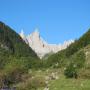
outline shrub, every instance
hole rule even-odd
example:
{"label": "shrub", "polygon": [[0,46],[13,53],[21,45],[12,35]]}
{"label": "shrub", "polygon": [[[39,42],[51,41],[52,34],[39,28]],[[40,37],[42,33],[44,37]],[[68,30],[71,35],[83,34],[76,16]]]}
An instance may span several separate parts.
{"label": "shrub", "polygon": [[27,81],[22,83],[17,86],[17,90],[36,90],[42,87],[45,87],[46,83],[45,85],[45,81],[43,77],[34,77],[36,78],[31,79],[33,78],[28,79]]}
{"label": "shrub", "polygon": [[77,78],[78,74],[77,76],[77,71],[76,67],[72,64],[70,64],[66,69],[64,72],[65,76],[68,78]]}
{"label": "shrub", "polygon": [[73,55],[70,59],[70,61],[74,64],[75,64],[78,69],[83,68],[85,63],[85,58],[86,58],[85,54],[83,50],[80,50],[80,51]]}

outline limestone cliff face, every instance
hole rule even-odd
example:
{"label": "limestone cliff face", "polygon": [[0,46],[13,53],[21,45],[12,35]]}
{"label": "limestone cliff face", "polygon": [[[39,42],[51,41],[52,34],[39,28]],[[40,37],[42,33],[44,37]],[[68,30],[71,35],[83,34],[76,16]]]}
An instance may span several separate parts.
{"label": "limestone cliff face", "polygon": [[44,57],[46,54],[51,53],[55,53],[63,49],[67,48],[67,46],[68,46],[75,41],[72,40],[66,41],[62,44],[49,44],[44,40],[42,39],[37,29],[34,31],[34,32],[26,36],[25,36],[23,31],[21,31],[20,35],[27,44],[29,44],[29,45],[37,54],[40,58]]}

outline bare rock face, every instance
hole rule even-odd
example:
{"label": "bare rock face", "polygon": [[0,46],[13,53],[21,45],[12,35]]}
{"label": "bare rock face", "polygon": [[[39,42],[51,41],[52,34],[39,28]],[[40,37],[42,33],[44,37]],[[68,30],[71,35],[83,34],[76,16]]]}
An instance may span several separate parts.
{"label": "bare rock face", "polygon": [[20,34],[19,34],[21,37],[26,43],[27,44],[29,44],[27,39],[22,29]]}
{"label": "bare rock face", "polygon": [[44,40],[42,39],[38,31],[38,30],[37,28],[34,32],[26,36],[24,34],[23,29],[20,34],[20,35],[24,41],[28,44],[29,44],[29,45],[36,53],[40,58],[44,57],[45,55],[51,53],[55,53],[63,49],[67,48],[70,44],[74,42],[73,40],[66,41],[62,44],[49,44]]}

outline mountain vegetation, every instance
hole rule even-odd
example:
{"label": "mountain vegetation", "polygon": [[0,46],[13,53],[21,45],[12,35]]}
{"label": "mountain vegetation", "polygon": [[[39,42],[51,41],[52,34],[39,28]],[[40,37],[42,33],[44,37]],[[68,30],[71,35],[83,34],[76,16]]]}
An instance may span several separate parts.
{"label": "mountain vegetation", "polygon": [[1,71],[0,76],[1,74],[0,81],[1,81],[0,84],[1,88],[4,85],[10,85],[18,81],[19,83],[21,75],[28,72],[28,69],[33,68],[37,68],[37,64],[41,61],[40,60],[35,53],[22,39],[15,31],[8,26],[6,25],[2,22],[0,22],[0,73]]}
{"label": "mountain vegetation", "polygon": [[[80,38],[70,45],[65,49],[55,54],[49,54],[45,56],[42,60],[38,58],[38,57],[35,53],[29,46],[30,45],[26,44],[24,40],[12,29],[8,26],[6,25],[2,22],[0,22],[0,89],[4,88],[2,87],[6,87],[10,88],[15,87],[16,89],[17,90],[39,90],[37,89],[43,90],[47,90],[48,87],[51,90],[60,90],[61,87],[66,90],[85,90],[90,90],[89,84],[88,86],[87,84],[87,89],[83,85],[81,80],[83,79],[83,82],[88,83],[86,84],[90,83],[90,29],[82,36]],[[73,85],[75,84],[72,83],[76,83],[79,81],[81,84],[81,86],[77,89],[77,84]],[[65,86],[65,83],[72,85],[73,86],[69,88]],[[55,84],[58,88],[56,89]],[[49,84],[53,86],[51,86],[47,85]],[[73,89],[74,85],[75,87],[74,89]],[[64,86],[63,84],[64,82]],[[89,82],[86,82],[87,81]]]}
{"label": "mountain vegetation", "polygon": [[[46,61],[46,64],[44,64],[48,67],[54,67],[54,68],[57,66],[55,66],[58,62],[58,66],[56,67],[58,67],[65,68],[64,73],[66,76],[67,77],[72,77],[77,78],[79,75],[79,71],[82,71],[80,70],[85,69],[86,65],[85,63],[87,62],[87,58],[86,58],[88,54],[88,51],[85,51],[85,48],[89,46],[90,46],[90,30],[89,28],[88,32],[86,32],[83,36],[79,37],[81,38],[77,40],[68,47],[68,48],[61,51],[57,53],[50,56],[49,57]],[[89,73],[89,68],[88,71]],[[90,61],[89,59],[88,61]]]}

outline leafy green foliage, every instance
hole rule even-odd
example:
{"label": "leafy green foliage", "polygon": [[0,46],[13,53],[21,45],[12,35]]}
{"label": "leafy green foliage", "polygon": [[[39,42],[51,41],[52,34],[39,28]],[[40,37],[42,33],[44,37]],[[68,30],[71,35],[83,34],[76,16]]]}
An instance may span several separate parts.
{"label": "leafy green foliage", "polygon": [[1,88],[4,84],[5,87],[5,85],[9,86],[13,84],[18,83],[23,79],[21,78],[23,74],[28,73],[28,70],[31,68],[35,68],[36,70],[37,66],[39,68],[41,60],[40,62],[40,60],[35,53],[22,39],[15,31],[6,25],[4,23],[0,22],[0,70],[2,73],[2,74],[0,73],[1,83],[0,81]]}
{"label": "leafy green foliage", "polygon": [[83,68],[85,63],[85,55],[83,50],[82,50],[80,51],[75,54],[70,58],[69,57],[70,61],[70,62],[68,66],[67,66],[65,71],[64,72],[65,76],[71,78],[73,77],[76,78],[80,75],[78,75],[79,69]]}
{"label": "leafy green foliage", "polygon": [[[17,58],[17,62],[20,64],[24,65],[24,64],[28,63],[26,64],[30,63],[30,61],[34,59],[35,60],[39,60],[39,59],[35,53],[22,39],[15,31],[6,25],[4,23],[0,22],[0,58],[1,56],[0,61],[1,62],[0,65],[1,68],[4,67],[5,63],[7,64],[9,61],[10,60],[12,59],[12,61],[9,62],[15,62],[13,60],[15,59],[13,59],[14,57]],[[22,56],[25,60],[21,60]],[[8,58],[11,57],[13,58]],[[20,61],[19,59],[20,57]],[[23,61],[23,64],[22,63]]]}
{"label": "leafy green foliage", "polygon": [[75,66],[71,63],[66,69],[64,73],[67,78],[77,78],[77,70]]}
{"label": "leafy green foliage", "polygon": [[81,68],[80,63],[82,66],[81,62],[84,63],[84,61],[81,61],[84,59],[81,59],[85,57],[85,54],[83,53],[82,52],[80,56],[80,54],[76,55],[73,57],[73,55],[85,47],[90,44],[90,30],[89,28],[88,32],[85,33],[81,38],[77,40],[64,50],[60,51],[59,52],[48,57],[47,61],[46,59],[47,63],[46,65],[51,66],[56,63],[58,62],[61,68],[62,67],[63,67],[69,63],[67,62],[73,62],[71,61],[75,62],[73,63],[78,62],[79,66],[78,64],[78,68],[80,66]]}
{"label": "leafy green foliage", "polygon": [[75,53],[82,48],[88,46],[86,45],[90,44],[90,30],[89,28],[88,32],[87,32],[81,37],[79,37],[81,38],[77,40],[69,46],[66,50],[66,56],[69,57]]}
{"label": "leafy green foliage", "polygon": [[84,67],[86,57],[84,51],[82,50],[78,52],[73,55],[70,60],[71,60],[71,63],[75,64],[77,68],[81,68]]}
{"label": "leafy green foliage", "polygon": [[[86,61],[86,57],[85,53],[84,48],[85,47],[90,44],[90,30],[79,39],[77,40],[73,43],[66,49],[59,52],[55,54],[45,55],[47,56],[42,59],[44,60],[40,60],[34,52],[22,39],[15,31],[6,25],[4,23],[0,22],[0,89],[3,86],[10,86],[21,83],[23,80],[23,75],[29,75],[28,71],[32,69],[35,70],[40,69],[45,70],[47,68],[62,68],[62,69],[66,67],[65,71],[64,72],[65,76],[69,78],[74,78],[81,77],[90,78],[90,72],[89,74],[90,67],[86,67],[85,65]],[[25,79],[24,82],[25,85],[21,84],[19,87],[19,90],[25,90],[34,89],[36,90],[37,88],[45,86],[45,82],[39,78],[34,78],[25,83]],[[88,63],[90,62],[89,59],[89,57],[87,57],[88,59]],[[86,73],[83,73],[84,72]],[[24,86],[26,87],[23,87]]]}
{"label": "leafy green foliage", "polygon": [[15,53],[15,55],[20,57],[21,56],[28,57],[32,56],[30,57],[36,57],[37,59],[37,56],[34,52],[22,39],[15,31],[6,25],[4,23],[0,22],[0,41],[1,47],[2,45],[5,50],[6,48],[10,51],[11,50],[14,55]]}
{"label": "leafy green foliage", "polygon": [[59,53],[53,54],[52,55],[48,57],[48,59],[43,60],[44,62],[43,61],[43,66],[48,68],[49,67],[54,67],[54,69],[56,65],[54,64],[58,64],[57,68],[58,67],[60,67],[64,66],[66,61],[65,58],[66,57],[64,53],[65,53],[65,50],[63,50]]}
{"label": "leafy green foliage", "polygon": [[79,68],[80,69],[85,67],[86,57],[84,49],[86,46],[90,44],[90,30],[89,28],[88,32],[87,32],[81,37],[79,37],[81,38],[77,40],[64,50],[61,51],[48,57],[48,58],[49,59],[45,60],[44,65],[46,67],[51,67],[55,68],[55,64],[58,63],[59,66],[57,67],[62,67],[60,68],[66,67],[65,73],[66,77],[74,77],[74,73],[76,77],[77,76],[79,72]]}

